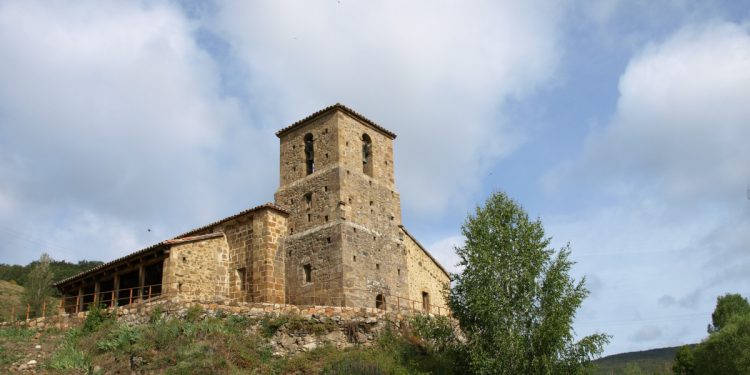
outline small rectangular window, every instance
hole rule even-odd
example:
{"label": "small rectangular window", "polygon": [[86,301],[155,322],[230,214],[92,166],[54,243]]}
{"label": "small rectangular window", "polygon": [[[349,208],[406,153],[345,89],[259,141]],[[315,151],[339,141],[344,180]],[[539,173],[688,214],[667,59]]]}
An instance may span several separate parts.
{"label": "small rectangular window", "polygon": [[304,196],[305,204],[306,202],[306,207],[307,209],[311,209],[312,203],[312,193],[310,192],[311,193],[306,193]]}
{"label": "small rectangular window", "polygon": [[376,270],[380,270],[380,264],[376,264]]}
{"label": "small rectangular window", "polygon": [[311,283],[311,265],[309,264],[307,264],[303,266],[305,281],[307,283]]}

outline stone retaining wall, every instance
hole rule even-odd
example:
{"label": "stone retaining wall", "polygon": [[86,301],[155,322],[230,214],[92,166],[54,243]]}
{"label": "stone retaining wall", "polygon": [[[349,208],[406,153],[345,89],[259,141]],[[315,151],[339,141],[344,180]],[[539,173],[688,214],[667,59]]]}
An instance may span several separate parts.
{"label": "stone retaining wall", "polygon": [[[198,318],[211,317],[245,316],[256,321],[252,330],[256,332],[260,330],[260,323],[262,319],[276,318],[285,315],[315,324],[324,325],[327,329],[317,333],[303,330],[293,330],[283,325],[269,340],[274,356],[284,356],[304,351],[308,351],[324,345],[330,345],[340,349],[355,346],[369,346],[374,342],[383,330],[389,327],[395,330],[407,323],[413,312],[405,310],[399,313],[370,308],[319,306],[303,306],[263,303],[233,303],[225,304],[200,301],[190,301],[175,299],[164,300],[115,308],[105,310],[115,313],[119,321],[131,324],[147,324],[157,309],[164,318],[184,319],[188,314],[190,309],[198,305],[200,313]],[[81,312],[77,314],[63,314],[49,317],[0,323],[0,327],[16,326],[40,330],[51,328],[66,329],[81,325],[89,312]]]}

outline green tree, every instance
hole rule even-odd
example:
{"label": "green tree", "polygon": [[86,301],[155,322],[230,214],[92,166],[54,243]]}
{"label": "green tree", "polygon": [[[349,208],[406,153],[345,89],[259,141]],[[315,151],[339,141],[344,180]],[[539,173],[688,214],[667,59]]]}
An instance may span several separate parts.
{"label": "green tree", "polygon": [[684,345],[678,350],[676,354],[675,361],[672,368],[673,373],[677,375],[695,375],[694,364],[694,354],[692,348],[688,345]]}
{"label": "green tree", "polygon": [[750,374],[750,311],[747,307],[747,300],[736,294],[728,294],[717,299],[717,305],[712,317],[713,325],[708,338],[696,346],[693,351],[694,357],[694,374],[709,375],[718,374],[725,375]]}
{"label": "green tree", "polygon": [[456,249],[464,272],[452,275],[454,286],[448,293],[449,304],[465,335],[469,362],[473,372],[479,374],[567,374],[582,373],[594,357],[601,354],[610,337],[604,334],[596,334],[574,341],[572,324],[576,311],[589,293],[585,286],[585,278],[577,282],[568,275],[573,262],[569,260],[570,248],[566,246],[557,252],[549,247],[550,239],[546,237],[540,220],[531,221],[522,207],[503,193],[495,193],[467,219],[462,228],[466,241],[464,246]]}
{"label": "green tree", "polygon": [[51,260],[48,254],[43,253],[30,272],[27,277],[24,293],[23,301],[29,305],[31,316],[41,316],[43,305],[48,302],[53,293],[51,286],[53,278],[53,274],[50,269],[50,264]]}
{"label": "green tree", "polygon": [[734,316],[744,314],[750,312],[750,305],[747,300],[739,294],[726,294],[717,298],[717,304],[712,316],[712,325],[709,325],[708,332],[710,333],[718,331]]}

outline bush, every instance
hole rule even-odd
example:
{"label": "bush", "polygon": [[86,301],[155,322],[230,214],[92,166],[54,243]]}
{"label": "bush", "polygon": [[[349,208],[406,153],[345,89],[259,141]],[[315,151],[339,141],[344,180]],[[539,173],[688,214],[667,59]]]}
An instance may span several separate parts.
{"label": "bush", "polygon": [[204,312],[203,308],[199,305],[193,305],[188,309],[186,313],[185,320],[189,322],[197,322],[202,316]]}
{"label": "bush", "polygon": [[95,304],[90,307],[90,308],[86,316],[86,318],[82,327],[83,332],[88,333],[95,332],[101,325],[105,323],[114,321],[112,315],[99,305]]}
{"label": "bush", "polygon": [[115,331],[113,331],[104,339],[97,342],[97,348],[101,351],[110,352],[125,349],[130,347],[141,339],[141,334],[138,328],[122,324]]}

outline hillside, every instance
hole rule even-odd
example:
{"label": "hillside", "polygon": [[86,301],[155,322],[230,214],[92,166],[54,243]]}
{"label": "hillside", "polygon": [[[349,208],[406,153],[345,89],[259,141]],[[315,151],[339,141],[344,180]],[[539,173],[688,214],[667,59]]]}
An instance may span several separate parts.
{"label": "hillside", "polygon": [[[194,305],[178,317],[167,315],[159,309],[153,310],[145,323],[130,324],[112,319],[106,312],[99,310],[90,313],[82,325],[66,330],[48,329],[37,332],[22,328],[0,327],[0,372],[32,371],[39,374],[79,373],[102,374],[156,373],[171,374],[426,374],[446,374],[461,373],[446,356],[429,353],[420,338],[386,320],[371,322],[339,321],[321,316],[305,318],[295,315],[264,316],[252,317],[219,313],[210,315]],[[372,336],[367,346],[340,347],[347,331],[354,337]],[[284,348],[294,348],[295,355],[277,355]],[[329,339],[333,340],[324,344],[312,345]]]}
{"label": "hillside", "polygon": [[23,287],[14,283],[3,280],[0,280],[0,321],[6,320],[10,315],[12,310],[12,306],[16,306],[16,310],[21,304],[21,300],[24,289]]}
{"label": "hillside", "polygon": [[[52,260],[50,264],[50,269],[54,275],[53,282],[59,281],[97,266],[104,262],[99,261],[94,261],[82,260],[76,263],[72,263],[65,261],[60,261]],[[37,262],[35,261],[24,266],[5,264],[0,263],[0,280],[14,281],[19,285],[25,285],[27,276]]]}
{"label": "hillside", "polygon": [[677,350],[681,347],[678,346],[674,347],[669,347],[640,351],[623,353],[607,356],[593,362],[597,367],[593,374],[599,375],[620,374],[626,374],[625,370],[629,364],[636,365],[641,370],[643,374],[671,374],[671,369]]}

